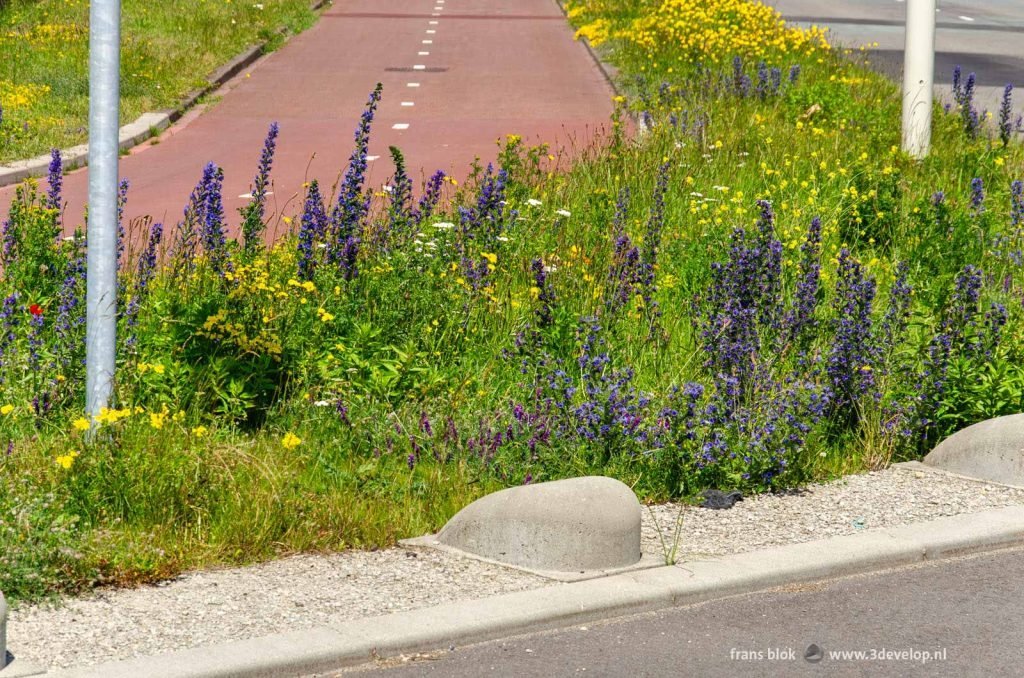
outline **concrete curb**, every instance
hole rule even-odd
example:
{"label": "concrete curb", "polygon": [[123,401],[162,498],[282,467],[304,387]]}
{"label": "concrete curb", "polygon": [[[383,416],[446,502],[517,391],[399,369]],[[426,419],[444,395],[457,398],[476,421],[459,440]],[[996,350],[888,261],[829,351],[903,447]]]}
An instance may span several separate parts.
{"label": "concrete curb", "polygon": [[[582,43],[606,80],[610,88],[617,94],[621,94],[616,82],[619,71],[616,67],[606,62],[597,52],[588,39],[584,38],[576,38],[577,41]],[[573,29],[573,24],[569,18],[567,9],[563,0],[553,0],[562,13],[568,25]]]}
{"label": "concrete curb", "polygon": [[[177,107],[154,112],[145,112],[134,121],[121,127],[119,131],[119,150],[123,152],[141,144],[169,127],[197,104],[201,99],[222,86],[267,53],[269,40],[248,49],[211,74],[206,85],[187,94]],[[27,178],[47,175],[51,156],[47,154],[24,160],[16,161],[8,165],[0,165],[0,187],[22,182]],[[86,166],[88,162],[88,143],[61,150],[64,171],[68,171]],[[310,9],[315,13],[334,0],[313,0]],[[282,28],[275,32],[277,36],[284,36],[287,30]]]}
{"label": "concrete curb", "polygon": [[373,657],[412,653],[477,642],[620,616],[691,604],[788,585],[911,565],[936,559],[1024,544],[1024,505],[973,513],[927,522],[710,559],[493,597],[342,623],[333,626],[187,650],[157,656],[56,672],[57,678],[223,678],[300,676],[364,663]]}

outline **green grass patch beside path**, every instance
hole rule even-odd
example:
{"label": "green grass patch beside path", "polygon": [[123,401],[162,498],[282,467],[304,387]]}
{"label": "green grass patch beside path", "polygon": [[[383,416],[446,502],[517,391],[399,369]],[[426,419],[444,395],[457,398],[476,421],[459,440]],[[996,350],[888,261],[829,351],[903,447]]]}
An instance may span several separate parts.
{"label": "green grass patch beside path", "polygon": [[[122,0],[121,124],[132,121],[144,112],[173,107],[189,92],[206,84],[206,76],[249,46],[268,40],[273,46],[281,27],[295,33],[310,27],[316,18],[308,0],[169,0],[161,3],[144,0]],[[86,141],[88,106],[88,27],[89,3],[85,0],[17,0],[0,4],[0,101],[4,116],[0,126],[0,164],[39,155],[53,148],[66,148]]]}

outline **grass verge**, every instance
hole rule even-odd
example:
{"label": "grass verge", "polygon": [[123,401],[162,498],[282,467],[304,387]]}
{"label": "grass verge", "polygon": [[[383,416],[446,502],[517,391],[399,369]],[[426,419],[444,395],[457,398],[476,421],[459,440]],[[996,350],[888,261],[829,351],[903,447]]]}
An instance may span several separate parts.
{"label": "grass verge", "polygon": [[[142,0],[122,0],[121,124],[134,120],[142,113],[176,106],[190,91],[206,85],[206,76],[251,45],[268,41],[272,49],[281,39],[278,30],[282,27],[295,34],[311,26],[315,19],[308,0],[266,0],[262,2],[182,0],[155,3]],[[85,142],[88,112],[88,27],[89,3],[84,0],[13,0],[0,7],[0,110],[0,164],[37,156],[56,148],[65,148]]]}

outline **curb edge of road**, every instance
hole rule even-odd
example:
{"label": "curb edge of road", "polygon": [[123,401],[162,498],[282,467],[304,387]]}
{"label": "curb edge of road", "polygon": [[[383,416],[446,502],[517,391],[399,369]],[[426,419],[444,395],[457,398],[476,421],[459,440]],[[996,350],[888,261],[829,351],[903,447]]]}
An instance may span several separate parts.
{"label": "curb edge of road", "polygon": [[264,678],[306,675],[363,664],[378,658],[435,650],[639,613],[694,604],[786,586],[890,569],[951,557],[1024,545],[1024,506],[1018,505],[924,522],[666,566],[578,582],[363,619],[299,631],[50,673],[56,678],[132,678],[142,675],[153,678]]}
{"label": "curb edge of road", "polygon": [[[617,83],[619,69],[604,59],[586,37],[574,38],[576,41],[582,43],[613,93],[617,96],[621,96],[622,92]],[[627,108],[625,112],[641,135],[647,131],[647,127],[642,116]],[[570,29],[575,29],[569,17],[564,0],[552,0],[562,13]]]}
{"label": "curb edge of road", "polygon": [[[269,39],[247,49],[213,72],[207,79],[207,84],[188,93],[176,107],[142,114],[134,121],[119,128],[118,140],[119,152],[124,152],[160,134],[193,108],[205,97],[230,81],[246,68],[268,53]],[[50,153],[32,158],[16,161],[0,166],[0,188],[19,183],[29,178],[47,175],[51,158]],[[88,165],[88,144],[80,144],[60,151],[65,173]],[[313,0],[310,5],[311,11],[317,12],[335,0]],[[287,28],[281,27],[275,33],[274,37],[287,37]]]}
{"label": "curb edge of road", "polygon": [[[617,68],[603,59],[586,37],[578,38],[573,37],[575,40],[582,43],[604,77],[611,90],[616,94],[621,94],[615,79],[619,72]],[[569,18],[566,6],[564,0],[553,0],[563,15],[569,27],[575,31],[572,21]]]}

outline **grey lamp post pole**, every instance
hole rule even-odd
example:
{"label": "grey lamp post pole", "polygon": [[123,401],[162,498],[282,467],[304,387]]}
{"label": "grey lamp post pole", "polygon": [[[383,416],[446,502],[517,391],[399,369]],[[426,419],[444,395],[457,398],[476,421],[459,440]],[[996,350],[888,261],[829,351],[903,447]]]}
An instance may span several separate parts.
{"label": "grey lamp post pole", "polygon": [[936,0],[908,0],[906,4],[906,16],[903,88],[902,149],[915,158],[921,159],[929,153],[932,121]]}
{"label": "grey lamp post pole", "polygon": [[117,231],[119,97],[120,0],[90,0],[89,97],[89,169],[87,245],[86,411],[94,418],[110,403],[115,367],[117,308]]}

